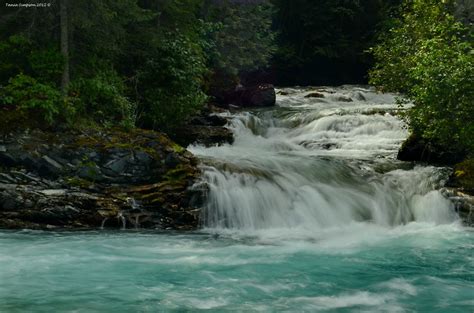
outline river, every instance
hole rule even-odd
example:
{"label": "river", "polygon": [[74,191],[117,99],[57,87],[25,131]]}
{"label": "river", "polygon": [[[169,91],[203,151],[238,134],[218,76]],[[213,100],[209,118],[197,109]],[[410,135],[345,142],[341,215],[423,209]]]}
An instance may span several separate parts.
{"label": "river", "polygon": [[0,312],[159,312],[163,311],[262,312],[472,312],[474,308],[474,230],[462,226],[451,203],[439,191],[450,172],[446,169],[396,161],[397,150],[408,134],[399,115],[403,109],[397,105],[395,95],[381,94],[362,86],[311,88],[286,88],[278,91],[277,107],[224,113],[235,136],[235,143],[218,147],[190,146],[190,150],[201,159],[202,183],[209,186],[201,231],[188,233],[132,231],[46,232],[25,230],[0,232]]}

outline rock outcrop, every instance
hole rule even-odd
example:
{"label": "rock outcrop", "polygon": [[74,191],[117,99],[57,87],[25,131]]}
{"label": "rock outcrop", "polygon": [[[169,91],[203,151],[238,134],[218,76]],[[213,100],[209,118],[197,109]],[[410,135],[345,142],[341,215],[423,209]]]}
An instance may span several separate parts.
{"label": "rock outcrop", "polygon": [[202,192],[192,188],[198,176],[197,161],[190,153],[161,133],[142,130],[133,130],[129,132],[99,129],[80,132],[51,133],[39,131],[34,131],[4,135],[0,143],[0,227],[45,229],[58,228],[96,228],[101,227],[183,229],[194,229],[199,225],[199,203]]}
{"label": "rock outcrop", "polygon": [[276,102],[276,94],[274,86],[270,84],[260,84],[255,86],[244,88],[238,92],[237,101],[236,105],[244,107],[265,107],[274,106]]}
{"label": "rock outcrop", "polygon": [[468,225],[474,225],[474,161],[471,159],[466,159],[466,152],[453,149],[449,150],[429,143],[413,134],[403,143],[397,157],[399,160],[406,161],[425,162],[431,164],[452,167],[452,173],[443,190],[444,195],[455,203],[456,210],[463,222]]}
{"label": "rock outcrop", "polygon": [[227,119],[213,114],[212,110],[216,108],[211,108],[202,111],[200,115],[196,116],[189,121],[186,125],[175,130],[174,134],[172,136],[173,140],[179,144],[186,147],[190,144],[202,144],[206,146],[210,146],[228,143],[232,143],[234,139],[232,133],[228,128],[224,127],[227,123]]}
{"label": "rock outcrop", "polygon": [[449,187],[442,190],[445,197],[449,198],[455,205],[455,209],[464,224],[468,226],[474,226],[474,196],[468,194],[462,191],[458,188],[449,188]]}
{"label": "rock outcrop", "polygon": [[256,84],[254,85],[245,86],[241,85],[238,85],[234,88],[220,93],[218,97],[215,97],[216,102],[215,103],[218,107],[229,108],[229,106],[240,107],[268,107],[276,105],[276,92],[274,86],[270,84]]}
{"label": "rock outcrop", "polygon": [[465,152],[452,149],[450,150],[428,143],[424,140],[413,134],[412,134],[403,144],[398,153],[397,159],[404,161],[417,161],[443,165],[454,165],[454,164],[462,161],[465,157]]}

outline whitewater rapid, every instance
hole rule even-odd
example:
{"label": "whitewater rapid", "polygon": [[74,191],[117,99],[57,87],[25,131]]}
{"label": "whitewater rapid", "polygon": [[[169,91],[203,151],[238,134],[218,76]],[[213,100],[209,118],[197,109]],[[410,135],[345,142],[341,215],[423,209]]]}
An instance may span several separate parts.
{"label": "whitewater rapid", "polygon": [[[227,113],[229,127],[235,134],[235,143],[216,147],[193,146],[189,148],[201,159],[202,181],[209,189],[203,217],[203,229],[193,232],[129,230],[65,231],[0,230],[0,312],[219,312],[414,312],[455,313],[474,312],[474,231],[458,223],[452,205],[439,191],[448,173],[446,169],[400,162],[396,160],[397,149],[407,136],[394,95],[377,93],[368,88],[347,86],[338,88],[298,88],[278,90],[277,107]],[[316,89],[325,98],[304,98]]]}
{"label": "whitewater rapid", "polygon": [[[390,227],[415,222],[439,224],[453,223],[456,219],[452,203],[439,192],[449,173],[446,169],[429,166],[416,166],[396,160],[397,151],[408,133],[400,114],[406,108],[400,107],[395,94],[381,94],[370,88],[354,86],[343,87],[289,88],[277,90],[277,107],[242,111],[222,113],[229,121],[228,127],[234,132],[235,143],[207,148],[198,144],[188,148],[202,160],[203,182],[209,189],[203,220],[204,227],[219,229],[236,229],[249,231],[274,230],[285,230],[311,232],[360,223]],[[318,92],[316,97],[307,96]]]}

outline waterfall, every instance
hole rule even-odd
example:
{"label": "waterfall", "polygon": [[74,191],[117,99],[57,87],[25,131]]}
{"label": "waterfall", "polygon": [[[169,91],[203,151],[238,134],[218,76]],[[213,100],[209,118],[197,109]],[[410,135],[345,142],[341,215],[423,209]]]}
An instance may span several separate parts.
{"label": "waterfall", "polygon": [[202,219],[206,227],[258,230],[276,228],[299,228],[308,230],[342,226],[353,223],[370,223],[383,226],[395,226],[415,221],[439,224],[452,222],[456,219],[452,205],[438,190],[447,178],[448,173],[446,169],[429,166],[414,166],[396,160],[396,152],[408,134],[403,122],[397,115],[402,108],[397,104],[396,95],[379,93],[369,88],[353,86],[345,86],[337,88],[327,87],[317,89],[324,97],[313,98],[307,97],[315,88],[287,88],[278,91],[277,106],[273,108],[256,109],[249,112],[225,113],[230,119],[229,128],[234,132],[235,142],[231,145],[225,145],[217,147],[191,146],[190,150],[202,160],[203,179],[210,187]]}

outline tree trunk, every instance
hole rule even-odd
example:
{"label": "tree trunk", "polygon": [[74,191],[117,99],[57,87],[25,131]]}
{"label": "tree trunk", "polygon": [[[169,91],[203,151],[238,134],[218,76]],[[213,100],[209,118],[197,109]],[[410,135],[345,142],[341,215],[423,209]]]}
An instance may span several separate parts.
{"label": "tree trunk", "polygon": [[60,0],[60,37],[61,53],[64,59],[64,65],[61,83],[61,88],[63,95],[67,95],[67,91],[69,84],[70,80],[69,65],[69,56],[68,33],[68,23],[67,8],[67,4],[68,0]]}

